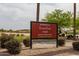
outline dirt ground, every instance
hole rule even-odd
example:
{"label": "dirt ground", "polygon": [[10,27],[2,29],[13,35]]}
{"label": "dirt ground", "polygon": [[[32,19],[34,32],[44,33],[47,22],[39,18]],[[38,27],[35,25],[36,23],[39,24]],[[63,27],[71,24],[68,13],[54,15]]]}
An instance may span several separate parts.
{"label": "dirt ground", "polygon": [[7,51],[6,49],[0,49],[0,56],[78,56],[79,55],[79,51],[77,51],[73,50],[72,43],[74,41],[67,41],[65,46],[64,47],[60,47],[56,48],[56,44],[42,44],[44,43],[40,44],[40,43],[33,44],[33,48],[32,49],[26,48],[23,46],[21,53],[16,55],[10,55]]}

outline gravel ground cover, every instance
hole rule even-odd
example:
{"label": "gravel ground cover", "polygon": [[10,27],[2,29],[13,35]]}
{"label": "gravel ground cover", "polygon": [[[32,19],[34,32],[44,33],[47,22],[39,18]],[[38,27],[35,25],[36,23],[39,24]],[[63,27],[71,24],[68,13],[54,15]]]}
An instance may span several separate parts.
{"label": "gravel ground cover", "polygon": [[78,56],[79,55],[79,51],[77,51],[73,50],[72,46],[72,42],[74,41],[67,41],[65,46],[64,47],[60,47],[56,48],[56,44],[52,44],[42,43],[44,42],[40,43],[37,43],[33,44],[33,49],[29,49],[29,47],[27,48],[23,46],[22,49],[21,53],[17,55],[10,55],[7,51],[6,49],[0,49],[0,56]]}

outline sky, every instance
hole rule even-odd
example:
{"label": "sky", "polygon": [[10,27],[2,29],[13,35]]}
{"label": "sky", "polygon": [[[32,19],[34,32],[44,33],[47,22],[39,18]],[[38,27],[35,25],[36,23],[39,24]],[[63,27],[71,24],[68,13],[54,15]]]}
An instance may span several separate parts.
{"label": "sky", "polygon": [[[30,21],[35,21],[36,19],[36,4],[34,3],[0,3],[0,28],[7,29],[11,29],[15,30],[20,29],[30,29]],[[41,19],[43,19],[46,15],[48,13],[56,9],[61,9],[65,11],[71,11],[73,14],[73,4],[71,3],[41,3],[40,5],[40,21],[43,21]],[[79,6],[78,8],[79,4],[77,4],[77,12],[78,14]]]}

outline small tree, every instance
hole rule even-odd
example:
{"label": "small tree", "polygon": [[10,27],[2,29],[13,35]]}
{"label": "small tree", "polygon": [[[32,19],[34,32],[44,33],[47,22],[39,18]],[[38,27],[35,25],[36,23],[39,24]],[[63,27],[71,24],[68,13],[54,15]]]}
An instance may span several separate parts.
{"label": "small tree", "polygon": [[79,17],[77,17],[76,22],[76,29],[79,29]]}
{"label": "small tree", "polygon": [[62,29],[60,28],[64,27],[68,27],[71,26],[72,15],[71,12],[67,11],[68,12],[63,12],[65,11],[58,9],[56,9],[50,13],[46,13],[48,14],[44,17],[46,18],[42,20],[45,21],[52,23],[57,23],[58,24],[58,28]]}

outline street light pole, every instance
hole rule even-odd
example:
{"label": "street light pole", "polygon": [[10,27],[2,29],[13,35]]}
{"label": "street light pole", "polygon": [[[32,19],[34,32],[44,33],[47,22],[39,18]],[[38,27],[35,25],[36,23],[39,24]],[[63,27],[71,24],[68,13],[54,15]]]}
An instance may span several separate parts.
{"label": "street light pole", "polygon": [[40,3],[37,3],[37,8],[36,17],[36,21],[39,22],[39,18],[40,10]]}
{"label": "street light pole", "polygon": [[74,13],[73,24],[73,31],[74,33],[73,32],[74,39],[75,41],[76,31],[76,3],[74,3]]}

